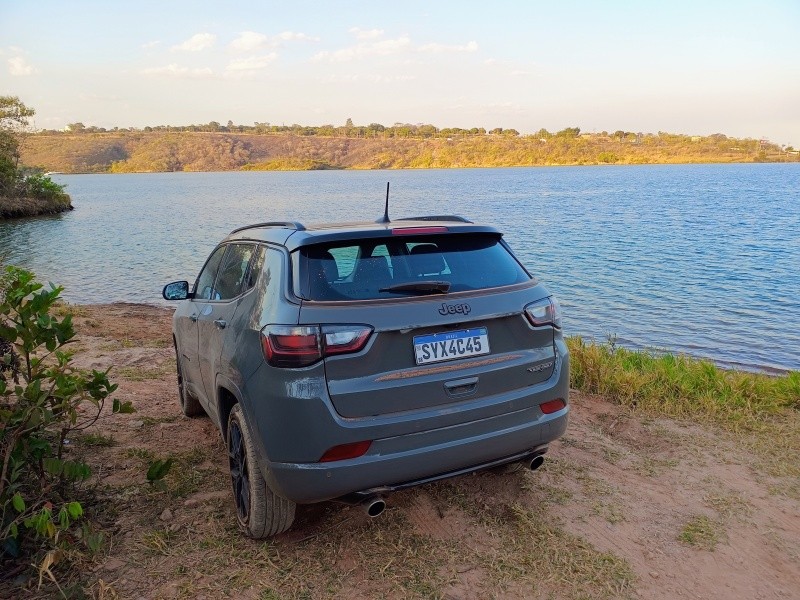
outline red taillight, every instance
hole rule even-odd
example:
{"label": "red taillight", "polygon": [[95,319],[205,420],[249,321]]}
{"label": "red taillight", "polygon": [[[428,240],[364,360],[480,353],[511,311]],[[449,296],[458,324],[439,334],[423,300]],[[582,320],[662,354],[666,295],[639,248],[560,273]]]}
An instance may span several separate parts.
{"label": "red taillight", "polygon": [[271,366],[290,368],[296,368],[308,366],[329,355],[358,352],[365,346],[373,330],[369,326],[357,325],[303,326],[269,325],[262,330],[261,341],[265,359]]}
{"label": "red taillight", "polygon": [[315,326],[298,326],[268,325],[262,331],[262,347],[266,361],[271,365],[279,367],[302,367],[310,365],[322,358],[320,341],[319,328]]}
{"label": "red taillight", "polygon": [[564,400],[559,398],[554,400],[548,401],[540,404],[541,411],[545,414],[551,414],[559,411],[565,408],[566,404]]}
{"label": "red taillight", "polygon": [[406,235],[429,234],[444,233],[448,232],[448,228],[443,226],[432,226],[428,227],[405,227],[392,229],[392,235]]}
{"label": "red taillight", "polygon": [[365,455],[371,444],[371,440],[345,444],[333,447],[326,451],[318,462],[329,462],[355,458]]}
{"label": "red taillight", "polygon": [[547,325],[551,325],[557,329],[561,328],[562,315],[560,306],[558,302],[553,296],[530,304],[525,307],[525,314],[532,325],[536,327]]}

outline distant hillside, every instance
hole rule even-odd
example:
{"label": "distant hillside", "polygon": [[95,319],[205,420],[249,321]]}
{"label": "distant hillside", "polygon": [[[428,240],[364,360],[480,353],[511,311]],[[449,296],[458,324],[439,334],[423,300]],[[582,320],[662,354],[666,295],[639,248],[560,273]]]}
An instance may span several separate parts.
{"label": "distant hillside", "polygon": [[249,170],[362,169],[489,167],[556,165],[757,162],[798,160],[797,153],[783,152],[779,146],[750,139],[733,139],[720,134],[704,137],[667,134],[579,134],[577,128],[567,135],[525,136],[489,133],[429,136],[386,137],[380,134],[364,137],[337,135],[309,135],[292,131],[260,133],[212,132],[126,131],[91,133],[40,133],[27,138],[21,159],[25,165],[63,173],[98,173]]}

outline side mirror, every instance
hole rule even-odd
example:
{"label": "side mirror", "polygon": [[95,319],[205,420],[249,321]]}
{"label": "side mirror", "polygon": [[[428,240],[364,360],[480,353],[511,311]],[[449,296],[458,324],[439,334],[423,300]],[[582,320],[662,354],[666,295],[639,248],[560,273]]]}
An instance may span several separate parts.
{"label": "side mirror", "polygon": [[189,288],[189,283],[186,281],[178,281],[167,284],[163,289],[162,294],[163,298],[171,301],[176,300],[184,300],[190,297]]}

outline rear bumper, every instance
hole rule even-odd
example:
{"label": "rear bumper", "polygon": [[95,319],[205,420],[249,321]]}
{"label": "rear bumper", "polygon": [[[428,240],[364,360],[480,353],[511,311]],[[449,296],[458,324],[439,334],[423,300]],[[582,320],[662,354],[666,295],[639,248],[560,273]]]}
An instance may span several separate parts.
{"label": "rear bumper", "polygon": [[568,407],[559,412],[538,420],[531,414],[503,415],[517,417],[528,422],[512,427],[432,446],[423,446],[387,455],[376,453],[374,447],[380,447],[382,440],[375,441],[368,454],[360,458],[328,463],[299,464],[283,463],[271,463],[266,474],[271,487],[278,493],[298,503],[305,504],[346,497],[388,492],[435,480],[458,475],[508,461],[512,457],[521,459],[538,451],[564,433],[568,419]]}
{"label": "rear bumper", "polygon": [[[321,401],[305,400],[305,422],[297,428],[296,418],[281,421],[284,428],[270,428],[272,435],[285,439],[291,435],[295,443],[304,446],[313,445],[323,436],[327,446],[371,438],[372,443],[367,453],[359,458],[324,463],[269,460],[268,443],[263,446],[261,470],[270,487],[277,493],[297,503],[305,504],[341,498],[354,494],[382,493],[480,469],[535,453],[564,434],[568,423],[569,361],[566,345],[557,340],[557,365],[550,379],[534,386],[481,401],[481,406],[442,409],[419,419],[406,415],[396,416],[392,423],[380,418],[352,420],[337,418],[334,411],[320,411]],[[553,414],[543,414],[539,404],[561,397],[568,403],[565,408]],[[269,416],[253,405],[255,423],[264,423]],[[270,438],[270,431],[262,429],[256,443],[262,443]],[[459,416],[474,416],[462,423],[453,420]],[[489,405],[494,405],[494,414],[487,415]],[[296,426],[290,433],[286,427],[287,422]],[[438,426],[424,427],[436,421]]]}

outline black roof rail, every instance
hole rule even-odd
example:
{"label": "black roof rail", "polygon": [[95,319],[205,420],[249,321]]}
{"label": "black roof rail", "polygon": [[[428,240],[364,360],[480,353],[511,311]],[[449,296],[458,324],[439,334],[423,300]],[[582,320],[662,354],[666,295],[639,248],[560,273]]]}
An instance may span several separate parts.
{"label": "black roof rail", "polygon": [[472,223],[472,221],[461,216],[455,215],[431,215],[427,216],[406,217],[395,220],[406,221],[447,221],[468,223]]}
{"label": "black roof rail", "polygon": [[231,231],[229,235],[252,228],[275,227],[280,227],[302,231],[306,230],[305,226],[302,223],[294,221],[272,221],[270,222],[266,222],[248,225],[246,226],[240,227]]}

